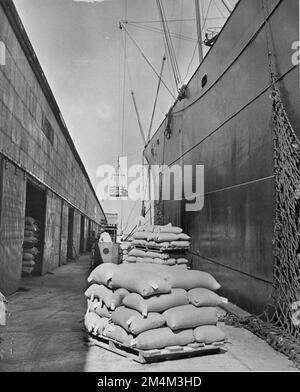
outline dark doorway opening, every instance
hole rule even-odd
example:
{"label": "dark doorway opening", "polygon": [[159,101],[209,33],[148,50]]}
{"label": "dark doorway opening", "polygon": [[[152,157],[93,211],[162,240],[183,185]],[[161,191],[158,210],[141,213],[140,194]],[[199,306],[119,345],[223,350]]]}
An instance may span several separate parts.
{"label": "dark doorway opening", "polygon": [[85,218],[82,214],[81,216],[80,231],[80,253],[83,253],[85,250]]}
{"label": "dark doorway opening", "polygon": [[74,259],[74,246],[73,242],[74,238],[74,208],[69,207],[68,220],[68,231],[67,250],[67,259]]}
{"label": "dark doorway opening", "polygon": [[46,193],[45,189],[34,182],[28,181],[26,187],[25,225],[23,249],[22,274],[23,277],[33,275],[41,275],[43,258],[44,246],[45,221],[46,211]]}

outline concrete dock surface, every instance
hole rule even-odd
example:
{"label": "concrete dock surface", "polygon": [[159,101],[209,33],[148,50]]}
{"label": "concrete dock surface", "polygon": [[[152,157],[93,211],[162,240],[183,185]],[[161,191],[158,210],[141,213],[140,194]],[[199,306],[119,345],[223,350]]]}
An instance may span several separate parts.
{"label": "concrete dock surface", "polygon": [[143,365],[96,346],[88,346],[83,337],[82,322],[86,309],[86,301],[83,294],[87,284],[86,279],[89,273],[89,255],[83,255],[75,262],[70,263],[57,269],[53,273],[40,277],[23,278],[21,290],[9,298],[9,314],[7,326],[0,328],[0,337],[4,340],[0,347],[4,353],[4,360],[0,362],[0,371],[13,372],[50,372],[54,371],[63,372],[166,372],[243,371],[298,371],[288,358],[272,349],[267,343],[246,330],[225,325],[221,323],[220,326],[227,334],[229,341],[225,346],[226,352],[221,354],[190,358]]}

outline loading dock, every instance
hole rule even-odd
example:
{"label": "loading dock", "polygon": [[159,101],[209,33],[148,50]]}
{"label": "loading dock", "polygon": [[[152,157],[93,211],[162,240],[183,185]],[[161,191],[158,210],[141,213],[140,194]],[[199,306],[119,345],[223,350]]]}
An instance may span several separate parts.
{"label": "loading dock", "polygon": [[73,242],[74,224],[74,208],[69,207],[68,218],[68,231],[67,250],[67,257],[68,259],[72,259],[74,258],[73,253]]}
{"label": "loading dock", "polygon": [[80,253],[83,253],[85,250],[85,218],[82,214],[81,216],[80,227]]}
{"label": "loading dock", "polygon": [[[33,246],[38,249],[38,253],[35,257],[35,264],[33,274],[38,275],[42,275],[42,266],[44,251],[44,239],[45,227],[46,205],[46,192],[44,187],[40,185],[36,182],[32,180],[28,179],[26,186],[26,200],[24,221],[26,217],[30,217],[34,219],[38,225],[39,231],[37,236],[39,241]],[[26,223],[24,232],[26,233]],[[23,244],[23,253],[25,249]]]}

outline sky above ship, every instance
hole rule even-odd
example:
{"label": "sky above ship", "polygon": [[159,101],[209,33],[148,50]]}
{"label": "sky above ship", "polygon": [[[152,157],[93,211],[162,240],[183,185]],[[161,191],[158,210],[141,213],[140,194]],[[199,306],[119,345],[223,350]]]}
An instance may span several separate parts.
{"label": "sky above ship", "polygon": [[[165,49],[159,16],[156,0],[15,0],[15,4],[53,92],[77,149],[96,190],[99,180],[96,176],[97,168],[101,165],[110,164],[116,167],[118,155],[128,156],[128,165],[138,164],[142,162],[143,145],[130,92],[134,91],[144,130],[148,133],[158,79],[127,34],[119,28],[119,20],[128,20],[127,30],[159,73]],[[177,36],[172,38],[182,79],[187,82],[199,64],[198,52],[196,45],[196,28],[194,0],[163,0],[170,31]],[[201,0],[201,11],[203,19],[203,33],[209,29],[222,26],[228,16],[228,12],[220,0]],[[122,203],[114,201],[103,201],[104,211],[122,213],[123,229],[128,222],[126,231],[133,226],[140,211],[140,204],[127,201]],[[173,102],[173,98],[162,85],[153,124],[153,133],[161,123]],[[163,79],[176,96],[175,87],[172,74],[166,64]],[[121,146],[122,132],[124,136],[124,147]],[[123,60],[126,51],[126,61]],[[232,5],[237,1],[231,0]]]}

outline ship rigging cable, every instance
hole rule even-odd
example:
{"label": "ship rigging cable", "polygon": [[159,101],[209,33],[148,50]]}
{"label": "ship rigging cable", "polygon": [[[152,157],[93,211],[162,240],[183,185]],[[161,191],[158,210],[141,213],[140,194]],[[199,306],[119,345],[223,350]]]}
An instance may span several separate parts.
{"label": "ship rigging cable", "polygon": [[[129,25],[139,29],[141,29],[153,32],[155,33],[164,34],[163,30],[162,30],[158,28],[152,27],[142,24],[137,24],[133,22],[128,22]],[[196,43],[196,39],[185,35],[172,32],[170,32],[170,36],[177,39],[186,41],[194,43],[195,41]]]}
{"label": "ship rigging cable", "polygon": [[[203,41],[200,41],[202,42],[197,41],[195,46],[194,49],[191,59],[188,66],[186,74],[184,80],[184,84],[189,74],[190,68],[193,62],[194,58],[194,57],[196,53],[197,48],[200,43],[203,44]],[[212,4],[212,0],[210,0],[206,14],[204,18],[204,22],[202,26],[201,34],[203,34],[204,28],[205,30],[206,23],[208,19],[208,15]]]}
{"label": "ship rigging cable", "polygon": [[165,14],[164,8],[162,2],[162,0],[157,0],[157,5],[161,19],[162,26],[164,33],[165,42],[169,59],[172,67],[175,84],[178,90],[182,85],[182,81],[176,56],[169,29]]}
{"label": "ship rigging cable", "polygon": [[[136,41],[131,35],[128,31],[126,27],[124,22],[120,21],[120,26],[121,30],[123,28],[126,33],[131,40],[137,48],[140,53],[152,70],[156,75],[158,78],[160,77],[158,73],[155,68],[147,57],[142,50]],[[175,101],[176,98],[167,85],[162,79],[161,82]]]}
{"label": "ship rigging cable", "polygon": [[[126,66],[127,46],[127,42],[126,37],[125,35],[124,49],[123,70],[123,97],[122,104],[122,125],[121,146],[121,154],[123,157],[124,145],[124,140],[125,120],[125,98],[126,78]],[[121,212],[120,223],[121,235],[123,232],[123,204],[121,201]],[[125,19],[127,19],[127,15],[128,7],[127,0],[125,0],[125,5],[124,3],[125,10],[124,15],[125,13]],[[119,166],[119,157],[118,159],[118,168]]]}
{"label": "ship rigging cable", "polygon": [[147,138],[147,142],[149,142],[151,135],[152,128],[153,124],[154,117],[157,104],[158,97],[160,89],[163,72],[166,59],[166,57],[164,54],[163,58],[162,63],[159,80],[156,93],[153,110],[152,113],[150,124]]}

